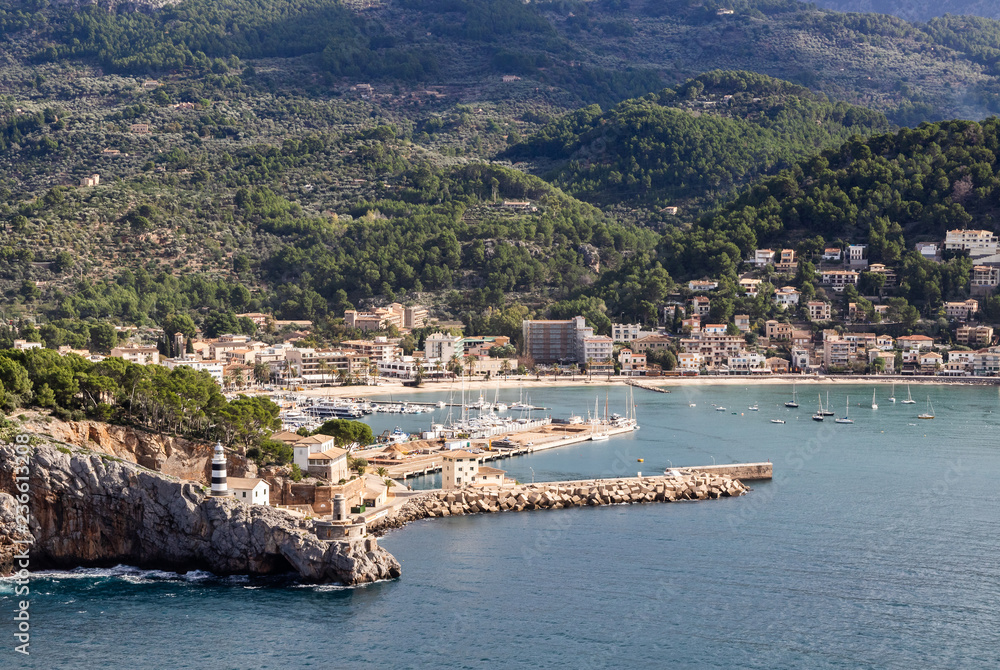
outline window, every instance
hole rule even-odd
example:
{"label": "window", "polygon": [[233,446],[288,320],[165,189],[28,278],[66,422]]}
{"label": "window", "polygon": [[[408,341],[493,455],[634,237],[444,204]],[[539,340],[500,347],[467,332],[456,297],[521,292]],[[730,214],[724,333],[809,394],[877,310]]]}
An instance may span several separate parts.
{"label": "window", "polygon": [[242,497],[245,498],[246,498],[246,492],[244,492],[246,491],[242,492]]}

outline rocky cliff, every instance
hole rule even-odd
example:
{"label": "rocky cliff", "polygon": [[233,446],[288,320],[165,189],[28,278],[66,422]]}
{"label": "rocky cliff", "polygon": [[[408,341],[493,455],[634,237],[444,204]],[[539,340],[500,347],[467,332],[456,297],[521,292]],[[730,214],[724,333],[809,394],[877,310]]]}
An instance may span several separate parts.
{"label": "rocky cliff", "polygon": [[[140,567],[179,571],[201,569],[220,574],[272,574],[296,571],[306,580],[355,584],[396,577],[400,575],[400,564],[371,538],[332,542],[322,541],[305,529],[288,513],[269,507],[247,505],[232,498],[209,498],[199,485],[166,476],[121,459],[83,449],[42,445],[33,448],[30,470],[30,528],[34,541],[30,555],[32,569],[106,566],[123,563]],[[0,522],[6,522],[14,491],[14,447],[1,446],[0,455]],[[2,558],[18,553],[13,536],[0,530],[0,572],[5,568]]]}
{"label": "rocky cliff", "polygon": [[[46,415],[28,412],[18,417],[23,423],[24,430],[36,435],[49,437],[55,441],[99,451],[165,474],[204,483],[210,482],[213,444],[189,440],[173,436],[154,433],[131,427],[92,421],[62,421]],[[231,476],[252,477],[256,475],[256,467],[238,454],[229,452],[227,470]]]}

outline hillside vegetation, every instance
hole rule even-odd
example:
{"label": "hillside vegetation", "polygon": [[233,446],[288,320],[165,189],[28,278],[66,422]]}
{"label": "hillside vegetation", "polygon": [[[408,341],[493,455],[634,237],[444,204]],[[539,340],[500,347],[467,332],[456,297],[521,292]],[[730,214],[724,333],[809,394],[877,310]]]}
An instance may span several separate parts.
{"label": "hillside vegetation", "polygon": [[[898,155],[878,149],[894,126],[947,115],[981,115],[993,107],[1000,31],[994,21],[951,17],[917,25],[893,17],[837,14],[786,0],[737,0],[723,16],[716,4],[690,1],[634,2],[395,1],[367,6],[319,0],[280,4],[261,0],[185,0],[160,9],[41,3],[0,8],[7,57],[0,69],[0,283],[6,320],[39,315],[46,344],[110,348],[109,324],[201,326],[206,332],[253,329],[233,314],[268,309],[279,317],[315,320],[323,333],[343,332],[335,317],[346,308],[400,300],[432,304],[441,318],[464,318],[471,331],[495,327],[510,333],[525,314],[584,315],[603,324],[611,314],[652,321],[677,280],[708,274],[734,278],[741,259],[757,244],[814,244],[817,238],[884,236],[885,257],[902,254],[914,240],[971,219],[990,225],[988,200],[976,200],[989,159],[977,147],[941,166],[939,139],[910,146],[923,188],[949,180],[918,199],[907,189],[853,172],[857,160],[871,160],[873,172],[893,176]],[[888,202],[921,203],[905,221]],[[868,146],[871,159],[854,158],[855,147]],[[817,162],[843,178],[812,172]],[[678,218],[658,210],[680,202]],[[907,181],[918,173],[907,164],[900,168]],[[810,194],[802,203],[786,204],[801,191]]]}
{"label": "hillside vegetation", "polygon": [[559,164],[545,177],[573,195],[601,205],[623,202],[658,204],[686,204],[692,199],[703,203],[823,149],[841,144],[851,136],[885,132],[890,126],[883,114],[841,103],[831,103],[802,87],[752,73],[716,72],[700,76],[678,87],[624,102],[604,113],[595,105],[556,120],[505,152],[510,158],[557,160]]}

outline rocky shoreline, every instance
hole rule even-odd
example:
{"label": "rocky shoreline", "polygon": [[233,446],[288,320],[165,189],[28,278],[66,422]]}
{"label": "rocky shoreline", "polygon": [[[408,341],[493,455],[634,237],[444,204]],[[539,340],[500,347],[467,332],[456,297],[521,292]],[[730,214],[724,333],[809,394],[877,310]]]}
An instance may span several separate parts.
{"label": "rocky shoreline", "polygon": [[369,533],[380,535],[416,520],[460,515],[607,505],[704,500],[744,495],[749,489],[740,481],[727,476],[685,471],[681,471],[675,476],[666,476],[559,482],[519,485],[498,490],[462,489],[451,491],[435,491],[413,498],[393,513],[368,524]]}
{"label": "rocky shoreline", "polygon": [[[358,584],[399,577],[400,564],[371,537],[337,541],[322,541],[287,513],[267,506],[247,505],[232,498],[211,498],[200,484],[169,477],[107,454],[49,444],[32,447],[29,486],[30,531],[34,539],[30,553],[31,570],[111,566],[123,563],[139,567],[183,572],[198,569],[220,574],[266,575],[296,572],[306,581]],[[0,533],[0,574],[11,574],[10,557],[21,551],[8,521],[13,520],[16,460],[13,446],[0,446],[0,518],[6,530]]]}

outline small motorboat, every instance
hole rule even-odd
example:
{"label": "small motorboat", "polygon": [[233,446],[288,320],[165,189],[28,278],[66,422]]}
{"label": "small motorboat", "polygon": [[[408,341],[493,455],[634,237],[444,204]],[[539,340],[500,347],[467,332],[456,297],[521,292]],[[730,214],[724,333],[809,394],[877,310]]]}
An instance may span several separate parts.
{"label": "small motorboat", "polygon": [[771,419],[770,422],[776,424],[783,424],[787,423],[783,420],[779,419]]}
{"label": "small motorboat", "polygon": [[715,407],[716,411],[723,412],[725,412],[727,408],[723,407]]}
{"label": "small motorboat", "polygon": [[751,411],[759,411],[759,408],[757,404],[755,404],[753,405],[748,407],[748,410]]}

